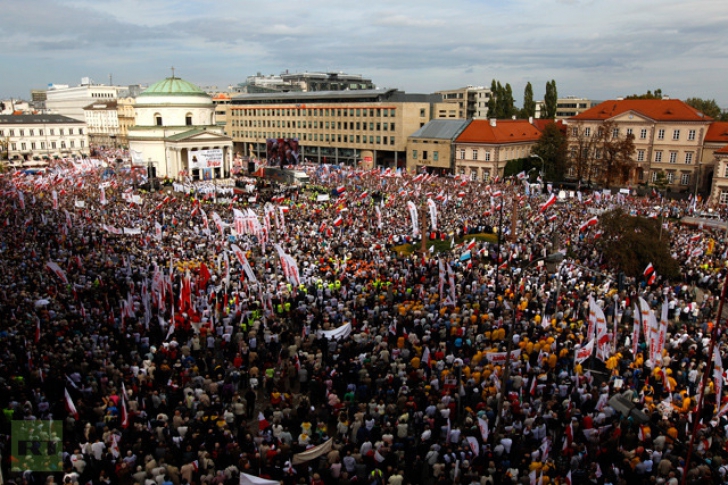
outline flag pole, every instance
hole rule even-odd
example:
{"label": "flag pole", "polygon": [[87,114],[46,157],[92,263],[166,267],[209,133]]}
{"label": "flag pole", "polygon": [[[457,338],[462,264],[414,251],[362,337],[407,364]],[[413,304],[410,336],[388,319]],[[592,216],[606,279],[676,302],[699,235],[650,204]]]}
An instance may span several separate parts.
{"label": "flag pole", "polygon": [[714,325],[712,329],[708,354],[708,361],[709,363],[703,373],[700,393],[693,422],[693,426],[688,447],[681,483],[681,485],[686,485],[687,477],[687,472],[690,466],[690,462],[700,421],[700,416],[703,410],[705,392],[710,374],[707,370],[713,365],[713,354],[716,343],[720,321],[722,314],[726,293],[728,286],[728,275],[724,280],[720,298],[719,305]]}

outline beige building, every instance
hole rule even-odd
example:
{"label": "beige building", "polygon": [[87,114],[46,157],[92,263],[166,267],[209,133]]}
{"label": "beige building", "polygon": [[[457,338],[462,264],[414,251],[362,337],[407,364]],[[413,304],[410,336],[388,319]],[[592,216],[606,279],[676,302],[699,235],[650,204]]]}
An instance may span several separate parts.
{"label": "beige building", "polygon": [[[557,99],[557,109],[555,119],[560,120],[566,119],[577,115],[597,105],[600,102],[584,98],[573,96],[567,96],[569,97]],[[536,118],[542,118],[545,116],[544,109],[544,101],[537,101],[535,115]]]}
{"label": "beige building", "polygon": [[119,126],[119,132],[116,141],[117,145],[121,147],[128,147],[128,139],[129,129],[135,125],[135,112],[134,107],[135,97],[129,96],[117,98],[117,118]]}
{"label": "beige building", "polygon": [[[624,176],[623,183],[653,183],[658,179],[659,173],[663,172],[672,190],[689,189],[694,190],[698,163],[702,159],[703,141],[712,120],[680,100],[658,99],[608,100],[582,113],[567,120],[567,130],[570,146],[570,176],[577,176],[575,168],[576,160],[589,160],[588,176],[592,180],[598,180],[600,175],[600,153],[597,141],[605,122],[612,127],[611,137],[633,136],[635,148],[632,168]],[[587,178],[582,170],[582,178]]]}
{"label": "beige building", "polygon": [[455,165],[455,153],[453,149],[453,141],[469,124],[470,120],[451,120],[437,119],[431,121],[408,137],[407,146],[407,159],[406,168],[409,173],[419,173],[426,172],[441,175],[451,174]]}
{"label": "beige building", "polygon": [[469,86],[457,89],[438,91],[435,94],[442,96],[442,101],[435,104],[433,111],[433,118],[442,119],[448,118],[471,119],[483,119],[487,118],[488,108],[488,102],[491,96],[491,89],[481,86]]}
{"label": "beige building", "polygon": [[236,153],[266,159],[266,141],[272,139],[296,140],[300,150],[299,160],[305,159],[318,163],[328,163],[364,166],[405,167],[407,137],[425,125],[431,118],[431,105],[440,97],[435,95],[408,94],[395,90],[359,90],[354,91],[302,92],[254,94],[242,94],[233,97],[229,109],[225,132],[233,137]]}
{"label": "beige building", "polygon": [[39,161],[51,158],[81,157],[89,155],[88,138],[85,123],[65,116],[49,114],[40,115],[6,115],[0,116],[0,145],[3,145],[3,152],[7,151],[7,159],[12,160]]}
{"label": "beige building", "polygon": [[728,204],[728,143],[720,149],[713,152],[714,164],[714,171],[710,196],[710,202],[717,203],[724,205]]}
{"label": "beige building", "polygon": [[454,163],[455,173],[459,175],[466,175],[472,180],[488,181],[493,177],[503,175],[506,164],[510,161],[530,157],[533,146],[537,143],[541,135],[541,131],[533,124],[535,120],[472,120],[454,142],[455,159]]}
{"label": "beige building", "polygon": [[708,129],[704,139],[703,150],[703,154],[699,170],[699,191],[703,192],[710,189],[710,199],[715,202],[719,202],[722,204],[728,204],[728,122],[713,122]]}

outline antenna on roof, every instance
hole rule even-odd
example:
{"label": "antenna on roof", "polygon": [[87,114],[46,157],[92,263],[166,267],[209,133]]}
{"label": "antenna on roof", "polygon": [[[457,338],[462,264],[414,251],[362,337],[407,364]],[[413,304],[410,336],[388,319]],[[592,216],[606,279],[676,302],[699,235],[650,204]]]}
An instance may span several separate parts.
{"label": "antenna on roof", "polygon": [[172,79],[174,79],[175,75],[175,70],[174,66],[171,67],[172,75]]}

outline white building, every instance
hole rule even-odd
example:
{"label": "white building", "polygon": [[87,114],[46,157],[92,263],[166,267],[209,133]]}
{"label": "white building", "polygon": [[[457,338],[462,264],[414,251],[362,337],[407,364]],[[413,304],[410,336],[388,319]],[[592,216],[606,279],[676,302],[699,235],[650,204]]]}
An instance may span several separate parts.
{"label": "white building", "polygon": [[0,145],[4,145],[1,151],[5,152],[7,145],[8,159],[12,160],[39,161],[45,159],[57,157],[79,157],[88,155],[88,138],[85,123],[60,115],[44,114],[40,115],[20,115],[0,116]]}
{"label": "white building", "polygon": [[217,126],[215,122],[215,107],[212,97],[196,86],[182,79],[172,76],[154,84],[137,96],[134,104],[136,125],[129,129],[128,136],[129,145],[135,165],[155,166],[157,177],[177,177],[180,172],[185,172],[195,179],[228,177],[232,159],[232,139],[224,134],[222,126]]}
{"label": "white building", "polygon": [[84,78],[80,85],[72,87],[65,85],[49,85],[46,94],[46,107],[50,112],[62,115],[82,121],[85,121],[84,108],[98,101],[112,101],[116,99],[118,90],[125,89],[125,87],[91,84],[89,78]]}
{"label": "white building", "polygon": [[85,121],[87,125],[89,138],[89,142],[96,147],[102,146],[109,147],[115,147],[118,138],[120,134],[120,130],[118,114],[117,101],[113,100],[111,101],[102,101],[96,102],[84,108]]}

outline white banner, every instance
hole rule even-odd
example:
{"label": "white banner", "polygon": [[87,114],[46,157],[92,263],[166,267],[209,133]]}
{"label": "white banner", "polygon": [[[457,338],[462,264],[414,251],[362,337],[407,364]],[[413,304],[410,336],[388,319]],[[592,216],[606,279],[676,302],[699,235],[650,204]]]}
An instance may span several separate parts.
{"label": "white banner", "polygon": [[317,335],[322,336],[328,340],[337,340],[348,337],[352,331],[352,327],[350,323],[348,323],[334,330],[321,330],[317,331]]}
{"label": "white banner", "polygon": [[205,150],[190,151],[188,155],[189,159],[189,169],[196,169],[215,168],[222,167],[223,157],[223,149],[209,149]]}
{"label": "white banner", "polygon": [[[504,364],[506,360],[507,352],[487,352],[486,357],[492,364],[496,364],[500,365]],[[515,360],[519,359],[521,353],[521,349],[511,350],[511,360]]]}

